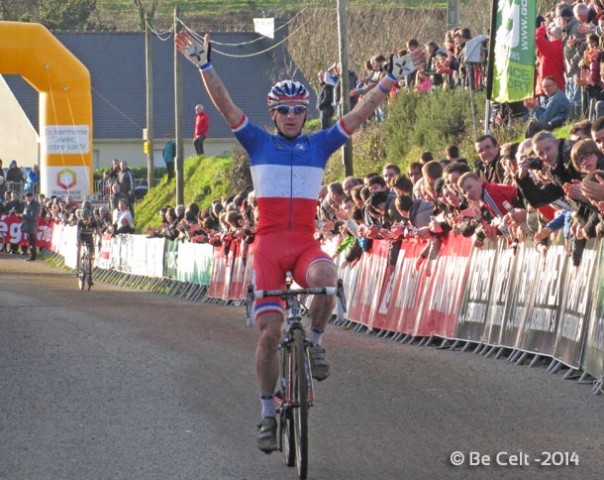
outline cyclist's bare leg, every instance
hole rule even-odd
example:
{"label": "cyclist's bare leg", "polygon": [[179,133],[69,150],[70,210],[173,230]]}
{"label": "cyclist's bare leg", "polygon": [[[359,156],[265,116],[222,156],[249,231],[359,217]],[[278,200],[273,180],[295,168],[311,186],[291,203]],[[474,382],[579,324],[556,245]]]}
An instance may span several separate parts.
{"label": "cyclist's bare leg", "polygon": [[256,319],[260,334],[256,352],[256,364],[259,387],[261,392],[274,392],[277,382],[279,374],[278,349],[278,345],[282,336],[282,330],[283,318],[281,314],[274,312],[267,312]]}
{"label": "cyclist's bare leg", "polygon": [[257,445],[259,449],[266,453],[270,453],[278,448],[277,433],[276,409],[273,396],[278,379],[279,373],[278,345],[282,335],[282,329],[283,319],[281,313],[267,312],[257,317],[256,322],[259,328],[260,334],[256,352],[256,364],[262,408],[262,421],[259,426]]}
{"label": "cyclist's bare leg", "polygon": [[[317,295],[312,299],[309,311],[311,319],[311,329],[308,339],[313,344],[309,349],[309,353],[313,378],[319,381],[325,380],[330,375],[330,368],[325,356],[325,351],[321,345],[322,337],[326,326],[332,313],[335,303],[335,296]],[[337,270],[335,266],[332,262],[324,261],[314,262],[309,268],[307,275],[307,281],[310,288],[336,286],[337,282]]]}
{"label": "cyclist's bare leg", "polygon": [[[335,296],[319,295],[315,295],[312,300],[310,305],[309,312],[311,319],[311,326],[321,331],[324,331],[334,309],[336,299]],[[310,288],[321,287],[335,287],[337,284],[337,267],[331,262],[325,261],[321,261],[315,263],[309,267],[307,278],[308,284]]]}

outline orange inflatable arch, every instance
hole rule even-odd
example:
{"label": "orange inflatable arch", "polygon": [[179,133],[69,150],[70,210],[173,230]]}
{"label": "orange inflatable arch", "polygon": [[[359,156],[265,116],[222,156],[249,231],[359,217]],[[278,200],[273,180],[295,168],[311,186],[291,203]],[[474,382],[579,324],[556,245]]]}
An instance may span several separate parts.
{"label": "orange inflatable arch", "polygon": [[39,94],[39,120],[41,192],[47,195],[68,196],[77,201],[85,200],[92,190],[92,108],[90,75],[88,69],[42,25],[30,23],[0,22],[0,74],[21,75]]}

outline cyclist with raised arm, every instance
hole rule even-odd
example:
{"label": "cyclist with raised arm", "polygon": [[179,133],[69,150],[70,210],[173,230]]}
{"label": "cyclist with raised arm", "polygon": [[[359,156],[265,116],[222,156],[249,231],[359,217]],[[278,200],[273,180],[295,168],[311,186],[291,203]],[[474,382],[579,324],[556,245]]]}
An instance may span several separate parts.
{"label": "cyclist with raised arm", "polygon": [[81,247],[83,243],[87,244],[89,248],[91,263],[94,264],[94,241],[93,234],[96,233],[100,239],[103,234],[98,223],[94,218],[90,203],[85,201],[82,205],[81,217],[77,223],[77,262],[76,273],[79,273],[81,267],[80,263],[81,259]]}
{"label": "cyclist with raised arm", "polygon": [[[331,127],[311,135],[302,134],[309,103],[309,92],[301,83],[289,80],[278,82],[269,90],[267,98],[269,113],[276,127],[276,134],[271,134],[253,124],[234,102],[210,63],[211,47],[207,33],[202,44],[184,31],[176,36],[176,46],[185,57],[199,68],[202,80],[211,99],[249,155],[252,177],[259,213],[254,252],[255,287],[264,291],[284,288],[286,271],[291,271],[296,282],[302,287],[335,287],[337,283],[337,269],[330,257],[323,252],[314,237],[316,204],[326,164],[331,154],[349,140],[351,135],[375,110],[388,94],[395,83],[407,73],[411,59],[394,57],[387,74],[376,87],[366,94],[363,101]],[[262,421],[259,426],[258,448],[267,454],[278,448],[276,412],[274,393],[279,374],[278,347],[282,334],[284,312],[282,302],[276,298],[257,299],[255,307],[256,319],[260,334],[256,352],[256,365],[262,409]],[[329,377],[329,367],[322,344],[322,337],[335,303],[334,296],[315,296],[309,309],[311,324],[309,352],[313,377],[320,381]]]}

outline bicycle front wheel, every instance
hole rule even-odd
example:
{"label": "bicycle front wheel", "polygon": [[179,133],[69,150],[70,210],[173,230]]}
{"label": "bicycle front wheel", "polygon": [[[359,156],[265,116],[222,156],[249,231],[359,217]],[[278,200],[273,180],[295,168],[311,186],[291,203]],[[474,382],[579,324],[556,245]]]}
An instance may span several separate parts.
{"label": "bicycle front wheel", "polygon": [[80,290],[84,290],[86,284],[87,272],[87,268],[88,264],[87,260],[84,256],[80,262],[80,268],[78,272],[78,281]]}
{"label": "bicycle front wheel", "polygon": [[296,466],[296,455],[295,444],[296,444],[294,435],[293,418],[292,409],[289,407],[282,407],[282,410],[280,414],[280,443],[284,456],[285,464],[290,467]]}
{"label": "bicycle front wheel", "polygon": [[90,291],[92,284],[92,259],[90,256],[87,260],[88,264],[87,271],[86,279],[88,292],[89,291]]}
{"label": "bicycle front wheel", "polygon": [[296,453],[296,463],[299,479],[306,479],[308,466],[308,384],[306,364],[306,353],[303,330],[296,328],[293,332],[293,348],[294,366],[293,370],[294,420],[295,445]]}

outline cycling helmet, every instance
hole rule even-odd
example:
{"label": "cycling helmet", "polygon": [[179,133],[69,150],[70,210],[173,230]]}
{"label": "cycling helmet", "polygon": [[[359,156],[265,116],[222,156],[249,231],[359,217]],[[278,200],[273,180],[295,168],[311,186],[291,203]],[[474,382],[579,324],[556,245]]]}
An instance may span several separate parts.
{"label": "cycling helmet", "polygon": [[86,200],[84,200],[81,205],[81,207],[83,210],[92,208],[91,207],[91,205],[90,201]]}
{"label": "cycling helmet", "polygon": [[267,100],[269,108],[275,107],[287,101],[295,101],[303,105],[309,105],[309,93],[306,87],[298,81],[286,80],[277,83],[272,87],[267,96]]}

